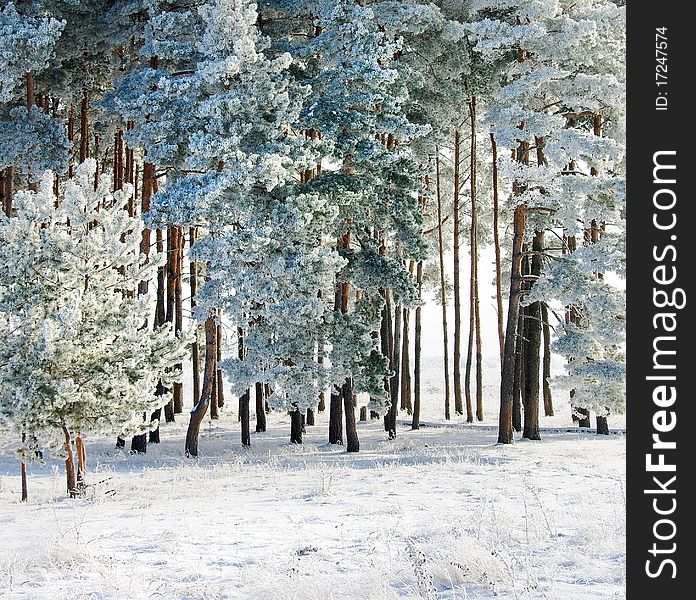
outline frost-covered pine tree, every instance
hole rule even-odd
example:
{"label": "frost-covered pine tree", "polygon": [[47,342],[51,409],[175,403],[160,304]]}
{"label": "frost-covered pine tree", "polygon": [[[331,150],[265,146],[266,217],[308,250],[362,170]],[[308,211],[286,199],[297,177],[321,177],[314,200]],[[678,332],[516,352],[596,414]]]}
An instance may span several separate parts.
{"label": "frost-covered pine tree", "polygon": [[139,250],[143,225],[140,219],[130,217],[123,207],[130,189],[111,193],[111,178],[104,174],[94,190],[95,161],[90,159],[78,167],[74,179],[66,181],[58,198],[53,192],[53,173],[46,172],[37,191],[19,191],[15,198],[15,216],[0,221],[0,318],[3,342],[0,352],[0,411],[4,425],[25,438],[19,454],[27,461],[35,449],[50,448],[66,455],[68,492],[74,496],[77,486],[73,458],[73,440],[78,440],[78,469],[82,482],[84,474],[84,437],[91,434],[126,435],[143,431],[143,415],[162,405],[168,398],[153,395],[158,379],[173,380],[179,374],[167,370],[181,360],[186,347],[171,337],[166,326],[146,334],[143,329],[151,310],[151,297],[135,295],[139,282],[149,277],[163,258],[155,255],[146,264]]}
{"label": "frost-covered pine tree", "polygon": [[[623,131],[624,69],[621,58],[624,54],[624,8],[606,0],[586,0],[582,2],[516,0],[497,2],[480,1],[473,4],[479,15],[468,26],[477,51],[492,60],[510,56],[496,104],[490,110],[487,117],[498,145],[515,150],[515,160],[500,161],[501,175],[512,183],[511,207],[514,211],[514,234],[510,291],[501,392],[500,443],[512,442],[511,422],[516,354],[515,345],[520,333],[528,339],[527,331],[519,332],[520,312],[524,323],[538,322],[539,303],[565,302],[570,296],[591,298],[599,292],[606,301],[593,303],[602,315],[586,316],[587,334],[592,330],[589,319],[622,321],[621,302],[610,300],[621,294],[603,281],[602,274],[608,271],[622,273],[624,179],[623,174]],[[538,351],[527,354],[537,359],[525,379],[527,397],[531,399],[525,415],[532,419],[525,427],[525,437],[538,437]],[[564,240],[566,256],[545,260],[544,230],[552,230]],[[622,369],[607,368],[592,384],[590,375],[584,386],[596,386],[597,394],[613,375],[613,390],[623,385]],[[596,346],[589,343],[576,352],[570,352],[571,344],[562,344],[574,364],[603,359],[603,355],[581,354]],[[566,240],[580,239],[594,244],[593,229],[604,231],[604,240],[590,250]],[[611,360],[621,361],[621,351],[615,351]],[[564,281],[571,289],[550,283]],[[532,263],[530,272],[523,271],[526,262]]]}
{"label": "frost-covered pine tree", "polygon": [[15,3],[8,3],[0,12],[0,60],[3,66],[0,76],[0,170],[4,170],[3,177],[3,191],[4,213],[11,214],[14,179],[20,175],[29,176],[32,186],[35,178],[49,168],[61,173],[67,165],[67,152],[69,145],[64,131],[60,124],[35,105],[35,79],[37,74],[48,66],[65,23],[49,16],[33,15],[30,3],[20,7],[28,10],[29,15],[18,11]]}

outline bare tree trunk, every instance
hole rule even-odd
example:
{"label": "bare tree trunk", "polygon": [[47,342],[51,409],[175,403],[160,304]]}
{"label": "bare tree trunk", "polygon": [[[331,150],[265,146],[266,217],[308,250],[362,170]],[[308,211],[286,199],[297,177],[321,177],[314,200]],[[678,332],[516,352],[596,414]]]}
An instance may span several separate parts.
{"label": "bare tree trunk", "polygon": [[402,346],[401,369],[401,383],[400,388],[401,402],[400,406],[402,410],[406,410],[407,414],[412,414],[412,387],[410,365],[410,310],[407,308],[403,308],[403,337]]}
{"label": "bare tree trunk", "polygon": [[493,208],[493,232],[495,255],[495,271],[497,316],[498,330],[498,335],[500,348],[501,366],[503,362],[504,346],[503,315],[502,284],[501,254],[500,249],[499,226],[499,204],[498,181],[497,146],[493,132],[490,136],[492,151]]}
{"label": "bare tree trunk", "polygon": [[518,333],[515,346],[515,366],[513,386],[513,403],[512,426],[515,432],[522,432],[522,398],[523,376],[524,350],[524,338],[525,308],[520,306],[520,315],[518,321]]}
{"label": "bare tree trunk", "polygon": [[257,382],[255,385],[256,417],[256,432],[266,432],[266,427],[265,400],[264,387],[262,383]]}
{"label": "bare tree trunk", "polygon": [[[199,327],[197,323],[194,323],[195,338],[192,344],[192,381],[193,403],[194,407],[200,395],[200,355],[198,339],[198,335]],[[191,260],[189,264],[190,274],[191,306],[191,312],[194,313],[196,305],[196,295],[198,292],[198,266],[196,262]],[[189,250],[193,247],[197,237],[197,228],[192,226],[189,230]]]}
{"label": "bare tree trunk", "polygon": [[[161,265],[158,269],[157,279],[156,302],[154,325],[155,328],[160,327],[166,320],[165,294],[166,282],[166,267]],[[157,228],[156,233],[156,251],[161,254],[164,250],[164,237],[163,230]],[[157,428],[149,433],[149,443],[160,443],[159,424]],[[158,382],[156,395],[160,396],[165,394],[167,390],[164,387],[161,382]],[[151,421],[157,420],[159,422],[162,410],[161,408],[154,411],[151,417]]]}
{"label": "bare tree trunk", "polygon": [[216,358],[217,354],[216,350],[217,340],[215,317],[212,315],[206,319],[204,328],[205,332],[205,364],[202,390],[202,394],[200,399],[192,411],[186,437],[185,452],[187,456],[195,457],[198,456],[198,446],[200,426],[207,411],[209,406],[212,394],[214,381],[216,380]]}
{"label": "bare tree trunk", "polygon": [[83,89],[83,94],[80,111],[80,142],[79,161],[81,165],[89,156],[89,121],[88,117],[89,97],[87,89]]}
{"label": "bare tree trunk", "polygon": [[78,496],[75,465],[72,442],[69,430],[64,424],[62,427],[64,435],[64,446],[66,453],[65,465],[66,467],[66,473],[67,491],[70,497],[74,498]]}
{"label": "bare tree trunk", "polygon": [[345,416],[346,438],[346,448],[347,452],[359,452],[360,445],[357,431],[354,406],[353,401],[353,385],[351,379],[346,379],[342,387],[342,392]]}
{"label": "bare tree trunk", "polygon": [[[225,403],[224,397],[223,373],[219,368],[217,371],[216,400],[217,407],[223,407]],[[217,362],[219,365],[222,360],[223,336],[223,330],[222,325],[220,322],[217,326]]]}
{"label": "bare tree trunk", "polygon": [[[28,501],[28,491],[27,470],[27,466],[25,460],[21,458],[20,465],[21,489],[21,501],[24,502]],[[26,434],[22,432],[22,444],[26,443]]]}
{"label": "bare tree trunk", "polygon": [[551,341],[548,308],[545,302],[541,306],[542,329],[543,335],[543,359],[542,378],[543,394],[544,412],[545,416],[554,416],[552,395],[549,381],[551,374],[551,354],[550,345]]}
{"label": "bare tree trunk", "polygon": [[243,447],[251,447],[250,428],[250,391],[248,388],[242,395],[240,400],[241,414],[241,441]]}
{"label": "bare tree trunk", "polygon": [[460,239],[459,195],[460,187],[460,146],[460,131],[456,129],[454,139],[454,184],[453,207],[453,239],[454,271],[453,275],[454,297],[454,385],[455,413],[459,415],[463,414],[461,375],[461,303],[460,280],[460,257],[459,253]]}
{"label": "bare tree trunk", "polygon": [[[167,229],[167,245],[166,268],[166,312],[165,321],[174,324],[175,315],[177,274],[176,262],[178,256],[177,233],[177,228],[170,225]],[[164,407],[165,422],[175,422],[174,397],[175,391],[173,391],[172,398]],[[174,389],[177,387],[175,383]]]}
{"label": "bare tree trunk", "polygon": [[[525,323],[524,394],[523,402],[524,406],[524,419],[523,438],[535,440],[540,440],[539,423],[539,411],[540,387],[539,383],[540,369],[540,354],[542,331],[540,302],[536,301],[525,308]],[[535,231],[532,244],[531,275],[537,278],[541,273],[542,259],[541,254],[544,244],[544,236],[543,231]]]}
{"label": "bare tree trunk", "polygon": [[296,408],[291,411],[291,429],[290,442],[293,444],[303,444],[302,431],[302,411]]}
{"label": "bare tree trunk", "polygon": [[315,424],[315,412],[313,408],[307,408],[306,413],[306,425],[309,426],[314,426]]}
{"label": "bare tree trunk", "polygon": [[442,309],[443,344],[444,348],[444,381],[445,403],[445,420],[451,419],[450,408],[449,362],[448,326],[447,319],[447,306],[446,283],[444,261],[443,221],[440,174],[439,153],[439,148],[436,146],[436,191],[437,203],[438,237],[439,270],[440,280],[440,298]]}
{"label": "bare tree trunk", "polygon": [[[414,370],[414,401],[413,408],[412,429],[419,429],[420,425],[421,397],[421,355],[422,333],[422,306],[420,305],[416,308],[415,315],[415,327]],[[419,261],[417,268],[417,282],[419,299],[422,299],[423,274],[423,261]]]}
{"label": "bare tree trunk", "polygon": [[501,374],[501,403],[499,419],[498,443],[508,444],[513,442],[512,419],[512,411],[514,391],[514,375],[516,359],[515,350],[520,309],[520,302],[522,291],[522,280],[521,271],[522,251],[527,211],[526,205],[522,203],[515,208],[513,222],[513,238],[511,276],[508,309],[507,324],[505,336],[504,359]]}
{"label": "bare tree trunk", "polygon": [[86,485],[86,471],[87,467],[86,458],[86,449],[82,437],[78,435],[75,439],[76,452],[77,456],[76,490],[79,495],[83,495],[85,493]]}
{"label": "bare tree trunk", "polygon": [[391,380],[390,391],[391,389],[391,402],[390,409],[385,418],[385,428],[388,433],[390,439],[396,438],[396,420],[398,412],[398,404],[400,385],[400,361],[401,339],[401,331],[402,327],[401,322],[402,310],[400,304],[396,304],[394,308],[394,338],[391,366],[394,374]]}

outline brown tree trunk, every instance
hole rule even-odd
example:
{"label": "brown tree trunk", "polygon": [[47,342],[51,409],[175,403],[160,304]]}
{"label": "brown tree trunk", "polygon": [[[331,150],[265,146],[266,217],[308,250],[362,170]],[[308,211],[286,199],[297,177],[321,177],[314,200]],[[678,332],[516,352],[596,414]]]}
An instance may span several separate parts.
{"label": "brown tree trunk", "polygon": [[[224,406],[224,398],[223,375],[222,371],[218,368],[217,372],[216,393],[216,405],[221,408]],[[217,326],[217,359],[218,365],[222,360],[223,334],[222,325],[220,322]],[[247,391],[247,396],[250,394]],[[247,397],[247,403],[249,401]]]}
{"label": "brown tree trunk", "polygon": [[[422,334],[422,306],[420,304],[416,309],[415,316],[414,379],[414,395],[412,425],[412,429],[419,429],[420,425],[421,399],[421,356]],[[422,299],[423,273],[423,261],[419,261],[416,274],[419,299]]]}
{"label": "brown tree trunk", "polygon": [[255,385],[256,419],[256,432],[265,432],[266,430],[265,396],[264,391],[264,387],[262,383],[257,382]]}
{"label": "brown tree trunk", "polygon": [[443,222],[439,156],[439,148],[436,146],[436,188],[437,208],[438,230],[438,244],[440,287],[440,298],[442,310],[443,343],[444,351],[444,374],[445,420],[451,419],[450,406],[449,362],[448,326],[447,317],[447,303],[446,284],[444,260]]}
{"label": "brown tree trunk", "polygon": [[216,378],[216,358],[217,354],[216,350],[217,340],[215,317],[212,315],[206,319],[204,327],[205,333],[205,363],[201,398],[192,411],[186,437],[185,452],[187,456],[195,457],[198,456],[198,447],[200,426],[207,411],[210,403],[213,389],[213,385]]}
{"label": "brown tree trunk", "polygon": [[515,432],[522,432],[522,389],[523,385],[524,339],[525,308],[520,306],[520,313],[517,330],[518,332],[515,348],[515,366],[513,388],[513,403],[512,426]]}
{"label": "brown tree trunk", "polygon": [[396,304],[394,308],[394,324],[393,351],[391,363],[391,368],[394,374],[391,379],[390,389],[391,393],[391,402],[390,409],[385,418],[385,428],[388,433],[390,439],[396,438],[396,420],[398,412],[398,405],[400,385],[400,365],[401,333],[402,325],[401,321],[402,311],[400,304]]}
{"label": "brown tree trunk", "polygon": [[[174,324],[175,316],[176,297],[177,271],[176,263],[178,256],[178,250],[177,237],[178,231],[176,227],[170,226],[167,229],[167,245],[166,268],[166,314],[165,318],[166,322]],[[175,422],[174,397],[174,392],[171,399],[164,407],[165,422]],[[174,388],[177,388],[175,383]]]}
{"label": "brown tree trunk", "polygon": [[403,338],[402,345],[400,394],[401,398],[400,408],[406,411],[408,415],[412,414],[412,387],[410,365],[410,310],[407,308],[403,308]]}
{"label": "brown tree trunk", "polygon": [[84,442],[81,436],[77,435],[75,439],[75,443],[77,459],[76,490],[78,494],[82,495],[85,493],[86,485],[86,471],[87,467],[86,458],[86,450]]}
{"label": "brown tree trunk", "polygon": [[[540,353],[542,333],[542,319],[540,302],[537,301],[527,306],[525,311],[524,391],[523,401],[524,407],[524,419],[523,438],[535,440],[540,440],[539,424],[540,376]],[[543,231],[535,231],[532,244],[531,271],[531,276],[537,277],[541,274],[542,260],[541,254],[544,244],[544,236]]]}
{"label": "brown tree trunk", "polygon": [[[241,424],[241,439],[242,445],[247,447],[251,446],[250,435],[250,388],[247,388],[242,394],[239,399],[239,420]],[[246,354],[244,343],[244,332],[242,328],[238,326],[238,356],[239,360],[245,360]],[[216,341],[218,345],[215,359],[219,362],[221,357],[219,344],[221,338],[219,329],[220,329],[219,323],[216,330]],[[221,373],[218,368],[216,384],[217,384],[218,400],[221,396]]]}
{"label": "brown tree trunk", "polygon": [[520,302],[522,291],[522,277],[521,272],[522,250],[526,221],[527,209],[525,204],[521,203],[515,208],[513,220],[513,237],[511,274],[507,321],[505,341],[503,367],[501,373],[501,401],[499,421],[498,443],[508,444],[513,442],[512,413],[514,390],[514,376],[516,360],[516,354],[515,350],[520,309]]}
{"label": "brown tree trunk", "polygon": [[74,499],[78,495],[76,474],[75,465],[72,442],[69,430],[64,424],[62,427],[64,435],[64,446],[66,453],[65,465],[66,467],[66,473],[67,491],[70,497]]}
{"label": "brown tree trunk", "polygon": [[81,165],[89,156],[89,120],[88,116],[89,102],[89,97],[87,89],[83,89],[83,94],[80,111],[80,144],[79,161]]}
{"label": "brown tree trunk", "polygon": [[342,392],[345,416],[346,440],[346,448],[347,452],[359,452],[360,447],[357,429],[356,425],[355,412],[353,400],[353,385],[351,379],[346,379],[342,387]]}
{"label": "brown tree trunk", "polygon": [[[195,336],[191,347],[192,357],[192,383],[193,405],[195,406],[197,400],[200,396],[200,353],[198,339],[199,326],[194,321],[194,328]],[[189,264],[190,273],[191,309],[192,315],[195,311],[196,303],[196,295],[198,292],[198,267],[196,262],[191,260]],[[197,237],[197,228],[192,226],[189,230],[189,250],[193,247]]]}
{"label": "brown tree trunk", "polygon": [[460,281],[460,257],[459,253],[460,239],[459,195],[460,187],[460,146],[460,131],[456,129],[454,137],[454,183],[453,206],[453,254],[454,270],[453,274],[454,298],[454,387],[455,413],[459,415],[463,414],[461,375],[461,304]]}
{"label": "brown tree trunk", "polygon": [[550,345],[551,341],[548,308],[545,302],[541,306],[542,329],[543,335],[543,357],[542,380],[544,411],[545,416],[554,416],[553,401],[549,380],[551,375],[551,354]]}
{"label": "brown tree trunk", "polygon": [[497,318],[501,363],[501,367],[503,362],[504,347],[503,312],[501,256],[499,230],[499,204],[498,181],[497,146],[493,132],[490,136],[492,151],[493,215],[493,232],[495,256],[495,270]]}

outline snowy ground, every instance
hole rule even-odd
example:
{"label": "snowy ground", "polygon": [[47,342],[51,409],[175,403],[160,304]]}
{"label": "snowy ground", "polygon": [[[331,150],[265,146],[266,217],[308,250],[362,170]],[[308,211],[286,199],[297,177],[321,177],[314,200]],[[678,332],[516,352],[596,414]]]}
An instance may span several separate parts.
{"label": "snowy ground", "polygon": [[[0,598],[21,599],[240,599],[327,600],[543,598],[571,600],[624,598],[625,492],[625,437],[621,429],[607,437],[573,431],[567,405],[557,407],[557,417],[542,419],[543,441],[497,446],[494,411],[481,426],[441,421],[439,394],[427,396],[424,428],[409,432],[405,415],[396,441],[387,441],[380,422],[360,423],[361,453],[352,456],[326,443],[325,414],[307,432],[304,446],[289,446],[287,417],[271,415],[268,433],[252,434],[252,449],[240,449],[237,419],[228,412],[216,423],[207,422],[201,436],[202,457],[193,461],[182,456],[185,417],[162,429],[163,444],[149,448],[147,456],[130,456],[114,450],[112,440],[88,440],[90,490],[86,499],[67,500],[60,461],[30,467],[30,503],[20,504],[18,469],[9,440],[4,440],[0,468]],[[436,380],[426,378],[425,389],[436,392]]]}

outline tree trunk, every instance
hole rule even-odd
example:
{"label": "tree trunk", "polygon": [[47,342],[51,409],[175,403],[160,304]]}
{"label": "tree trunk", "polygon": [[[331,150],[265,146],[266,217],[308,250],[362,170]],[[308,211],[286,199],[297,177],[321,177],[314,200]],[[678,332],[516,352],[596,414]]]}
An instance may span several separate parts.
{"label": "tree trunk", "polygon": [[266,430],[265,396],[264,391],[264,387],[262,383],[257,382],[255,385],[256,417],[256,432],[265,432]]}
{"label": "tree trunk", "polygon": [[460,277],[460,258],[459,254],[460,238],[459,198],[460,184],[460,132],[456,129],[454,139],[454,184],[453,207],[453,254],[454,270],[453,274],[454,298],[454,387],[455,413],[459,415],[463,414],[461,375],[461,312]]}
{"label": "tree trunk", "polygon": [[[177,235],[177,228],[170,225],[167,229],[167,245],[166,268],[166,310],[165,321],[174,324],[174,316],[176,301],[176,279],[177,275],[176,262],[178,256]],[[175,418],[174,403],[174,393],[171,399],[164,407],[165,423],[174,422]]]}
{"label": "tree trunk", "polygon": [[[28,490],[27,471],[27,467],[26,463],[23,458],[20,462],[21,493],[21,501],[24,502],[28,501]],[[22,444],[26,443],[26,434],[22,432]]]}
{"label": "tree trunk", "polygon": [[390,439],[395,439],[396,435],[396,420],[398,412],[398,405],[400,385],[400,361],[401,339],[401,332],[402,326],[401,322],[402,310],[400,305],[396,304],[394,308],[394,338],[392,359],[391,364],[394,375],[391,379],[390,389],[391,391],[391,402],[390,409],[385,418],[385,428],[388,433]]}
{"label": "tree trunk", "polygon": [[348,379],[343,384],[342,389],[342,393],[344,405],[346,434],[346,448],[347,452],[359,452],[360,445],[357,431],[353,401],[353,389],[352,380]]}
{"label": "tree trunk", "polygon": [[517,330],[519,334],[516,341],[515,348],[515,366],[513,388],[513,404],[512,425],[515,432],[522,432],[522,398],[523,376],[524,350],[524,325],[525,321],[524,316],[525,308],[520,306],[520,313]]}
{"label": "tree trunk", "polygon": [[86,487],[86,470],[87,466],[86,459],[86,449],[82,437],[78,435],[75,439],[75,443],[77,458],[76,490],[79,495],[84,495]]}
{"label": "tree trunk", "polygon": [[522,290],[521,261],[527,210],[526,206],[523,202],[515,208],[513,220],[513,237],[511,274],[507,321],[505,340],[503,367],[501,373],[501,401],[499,421],[498,443],[508,444],[513,442],[512,419],[512,411],[514,391],[514,376],[516,359],[515,350],[520,309],[520,301]]}
{"label": "tree trunk", "polygon": [[89,156],[89,126],[88,113],[89,97],[87,89],[84,89],[80,110],[80,142],[79,161],[81,165]]}
{"label": "tree trunk", "polygon": [[[194,321],[194,327],[195,337],[191,347],[192,357],[192,381],[193,407],[200,396],[200,355],[198,337],[199,326]],[[198,292],[198,268],[197,263],[191,260],[189,264],[190,274],[191,308],[192,315],[195,311],[196,305],[196,295]],[[197,228],[192,226],[189,230],[189,251],[193,246],[197,237]]]}
{"label": "tree trunk", "polygon": [[243,447],[251,447],[250,428],[250,389],[247,389],[242,395],[240,399],[241,432],[241,441]]}
{"label": "tree trunk", "polygon": [[543,355],[542,380],[544,411],[545,416],[554,416],[552,395],[549,381],[551,374],[551,354],[550,345],[551,341],[548,308],[545,302],[541,306],[542,329],[543,337]]}
{"label": "tree trunk", "polygon": [[213,389],[213,385],[216,378],[216,346],[217,339],[215,317],[212,315],[205,320],[205,364],[202,390],[202,394],[200,399],[192,411],[186,437],[185,452],[187,456],[195,457],[198,456],[198,446],[200,426],[207,411],[210,403]]}
{"label": "tree trunk", "polygon": [[329,444],[343,444],[342,434],[343,426],[343,405],[342,390],[334,388],[331,393],[330,399],[329,424]]}
{"label": "tree trunk", "polygon": [[[175,227],[175,246],[174,251],[175,255],[174,262],[174,327],[176,337],[180,337],[183,326],[183,301],[182,290],[183,268],[183,255],[185,240],[182,227]],[[173,383],[173,397],[172,401],[174,414],[181,414],[183,411],[183,383]],[[182,370],[182,364],[178,363],[174,368],[180,371]]]}
{"label": "tree trunk", "polygon": [[[223,374],[219,368],[217,371],[216,392],[216,405],[221,408],[224,406],[224,397]],[[217,338],[217,362],[219,365],[222,360],[223,334],[222,324],[218,323],[216,332]]]}
{"label": "tree trunk", "polygon": [[437,207],[438,229],[438,244],[440,287],[440,298],[442,310],[443,343],[444,351],[444,375],[445,419],[449,421],[451,417],[450,408],[449,360],[448,333],[446,282],[444,260],[443,222],[442,207],[440,174],[439,153],[439,148],[436,146],[436,187]]}
{"label": "tree trunk", "polygon": [[607,416],[598,416],[596,417],[597,425],[596,433],[602,435],[609,435],[608,419]]}
{"label": "tree trunk", "polygon": [[401,397],[401,409],[406,411],[408,415],[412,414],[412,387],[410,365],[410,337],[409,333],[410,323],[410,310],[404,307],[403,312],[403,338],[402,347],[401,370],[401,387],[400,391]]}
{"label": "tree trunk", "polygon": [[502,283],[501,254],[500,248],[499,229],[499,204],[498,181],[497,146],[493,132],[490,136],[492,151],[493,208],[493,232],[495,255],[495,270],[497,318],[499,344],[500,348],[501,368],[503,363],[504,345],[503,316]]}
{"label": "tree trunk", "polygon": [[[419,429],[420,425],[421,399],[421,355],[422,333],[422,306],[416,307],[415,316],[414,378],[414,399],[413,408],[412,429]],[[423,261],[419,261],[417,268],[417,283],[419,299],[422,299],[423,273]]]}
{"label": "tree trunk", "polygon": [[302,431],[302,412],[296,407],[291,413],[291,432],[290,439],[291,443],[296,444],[303,444]]}
{"label": "tree trunk", "polygon": [[76,474],[74,457],[71,437],[68,429],[64,424],[62,427],[64,435],[64,446],[66,453],[65,465],[66,467],[66,473],[67,491],[70,497],[74,498],[78,496]]}
{"label": "tree trunk", "polygon": [[[540,376],[540,355],[542,332],[540,302],[535,302],[526,307],[525,316],[524,389],[524,420],[523,437],[527,439],[540,440],[539,424]],[[540,254],[543,250],[544,240],[543,231],[536,231],[532,243],[531,276],[538,277],[541,273],[542,258]]]}

